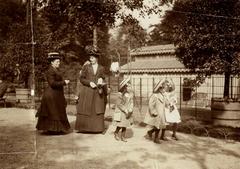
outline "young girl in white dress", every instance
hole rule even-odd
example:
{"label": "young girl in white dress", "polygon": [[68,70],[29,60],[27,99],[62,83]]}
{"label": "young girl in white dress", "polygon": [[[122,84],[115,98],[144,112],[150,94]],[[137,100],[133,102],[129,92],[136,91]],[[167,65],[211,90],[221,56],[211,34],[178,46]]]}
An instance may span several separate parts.
{"label": "young girl in white dress", "polygon": [[171,105],[167,107],[165,111],[166,119],[167,122],[173,125],[173,130],[172,137],[174,140],[178,140],[178,138],[176,134],[178,122],[179,124],[181,121],[181,119],[180,114],[176,105],[177,103],[177,98],[175,90],[175,85],[172,79],[171,78],[168,85],[168,89],[166,93],[168,99],[170,104]]}

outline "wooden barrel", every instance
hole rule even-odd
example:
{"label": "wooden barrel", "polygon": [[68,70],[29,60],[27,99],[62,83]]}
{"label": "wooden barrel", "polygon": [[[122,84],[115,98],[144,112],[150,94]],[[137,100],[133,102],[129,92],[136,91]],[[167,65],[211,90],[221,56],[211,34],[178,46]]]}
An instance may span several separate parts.
{"label": "wooden barrel", "polygon": [[215,125],[235,127],[240,127],[240,103],[238,102],[229,102],[214,100],[212,100],[211,107],[212,116],[213,124]]}
{"label": "wooden barrel", "polygon": [[29,103],[30,101],[30,89],[22,88],[16,88],[16,101],[19,103]]}

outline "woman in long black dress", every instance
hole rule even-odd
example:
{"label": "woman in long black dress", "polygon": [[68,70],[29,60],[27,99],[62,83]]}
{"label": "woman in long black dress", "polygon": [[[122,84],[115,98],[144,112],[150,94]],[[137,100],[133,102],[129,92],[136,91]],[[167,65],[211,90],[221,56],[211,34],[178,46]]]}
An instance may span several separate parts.
{"label": "woman in long black dress", "polygon": [[105,128],[104,123],[104,116],[106,104],[107,87],[104,82],[105,76],[105,74],[104,67],[99,64],[98,63],[99,55],[98,51],[93,50],[88,52],[90,63],[83,66],[80,76],[80,82],[83,84],[80,95],[79,94],[79,99],[77,107],[77,116],[75,128],[78,132],[84,132],[99,133],[104,132]]}
{"label": "woman in long black dress", "polygon": [[42,97],[41,104],[36,115],[38,117],[38,121],[36,127],[39,130],[47,131],[53,133],[67,132],[70,128],[70,126],[69,122],[67,118],[66,109],[66,101],[64,95],[64,86],[68,84],[70,80],[63,80],[63,79],[58,69],[60,64],[60,57],[58,53],[54,52],[48,54],[48,59],[50,63],[50,64],[49,68],[46,73],[47,83],[48,81],[48,87],[46,88]]}

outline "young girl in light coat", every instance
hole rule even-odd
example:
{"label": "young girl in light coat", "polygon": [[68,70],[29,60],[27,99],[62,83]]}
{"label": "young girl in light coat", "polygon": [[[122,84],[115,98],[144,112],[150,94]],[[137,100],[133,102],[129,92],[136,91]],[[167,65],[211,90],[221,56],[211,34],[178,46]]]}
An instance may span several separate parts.
{"label": "young girl in light coat", "polygon": [[[115,110],[113,118],[113,123],[116,127],[116,129],[114,133],[114,137],[116,140],[120,140],[126,142],[127,142],[125,135],[126,133],[126,128],[131,126],[133,122],[132,114],[133,112],[133,93],[131,89],[130,79],[129,78],[122,81],[119,86],[119,94],[117,99],[116,104]],[[119,134],[118,134],[121,129],[121,135],[119,138]]]}
{"label": "young girl in light coat", "polygon": [[151,128],[147,133],[148,137],[152,140],[153,134],[155,133],[154,139],[154,143],[160,144],[160,143],[158,136],[161,128],[162,129],[161,138],[162,139],[164,139],[164,136],[167,123],[166,121],[165,114],[165,108],[170,105],[169,104],[167,99],[165,95],[165,91],[167,90],[167,81],[163,80],[160,80],[155,86],[152,94],[149,100],[149,110],[146,114],[144,121],[145,123],[151,127]]}

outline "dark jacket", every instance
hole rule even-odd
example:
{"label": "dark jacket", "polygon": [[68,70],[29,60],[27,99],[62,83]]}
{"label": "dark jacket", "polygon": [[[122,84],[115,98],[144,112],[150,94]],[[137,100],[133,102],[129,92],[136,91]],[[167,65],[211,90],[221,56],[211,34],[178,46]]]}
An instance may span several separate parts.
{"label": "dark jacket", "polygon": [[[78,107],[77,105],[78,113],[79,114],[85,115],[98,114],[102,114],[105,112],[106,102],[107,91],[107,87],[106,85],[101,88],[103,89],[96,88],[94,89],[90,87],[90,82],[94,82],[96,85],[99,78],[103,78],[104,81],[105,77],[105,74],[104,67],[100,65],[98,65],[98,68],[96,73],[95,75],[91,64],[88,65],[85,65],[82,70],[80,77],[80,82],[83,84],[82,89],[80,93]],[[98,92],[101,90],[102,90],[102,92]]]}
{"label": "dark jacket", "polygon": [[66,85],[59,71],[51,66],[50,66],[47,72],[46,71],[46,76],[48,84],[48,86],[45,90],[43,96],[42,95],[41,105],[38,111],[37,116],[46,116],[50,118],[52,120],[66,120],[67,117],[66,112],[66,101],[64,95],[64,85]]}

